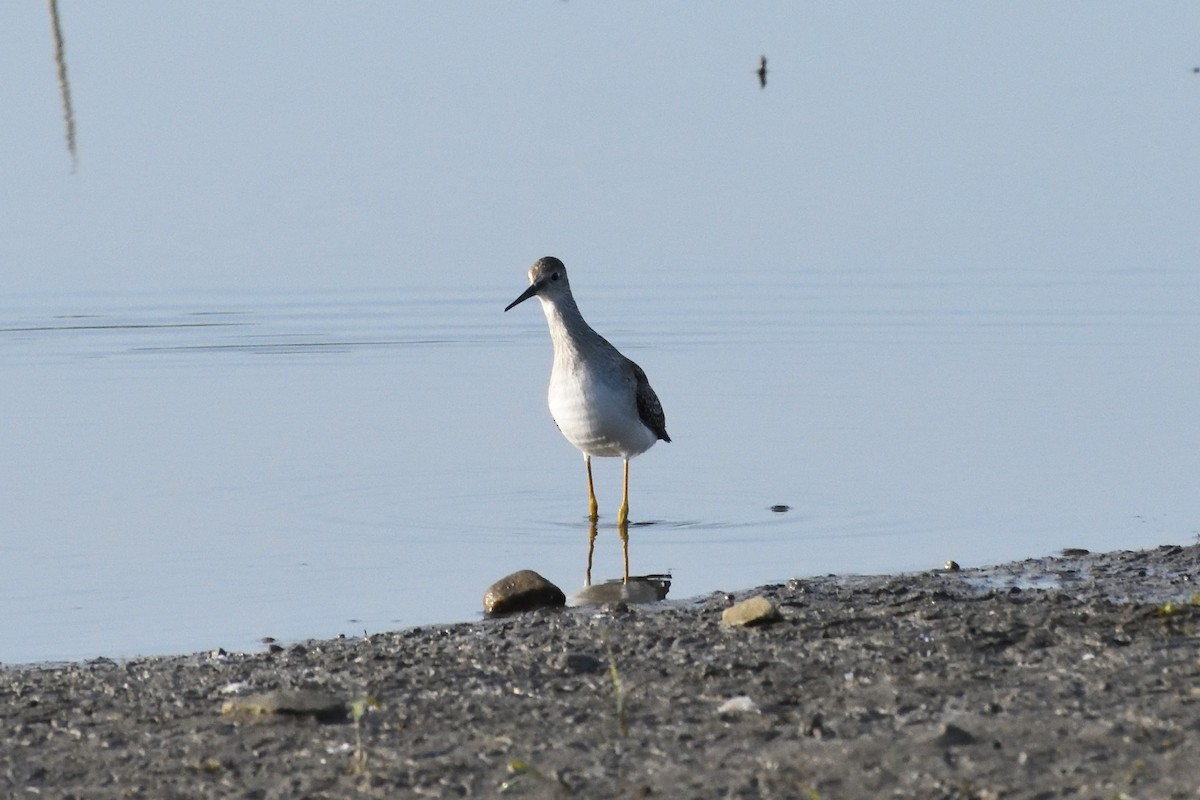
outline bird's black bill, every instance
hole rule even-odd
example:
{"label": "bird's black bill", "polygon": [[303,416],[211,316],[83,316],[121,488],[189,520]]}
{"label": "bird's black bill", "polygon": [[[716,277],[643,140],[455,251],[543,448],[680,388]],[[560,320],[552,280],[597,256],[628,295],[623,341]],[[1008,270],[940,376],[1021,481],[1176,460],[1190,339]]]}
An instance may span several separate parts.
{"label": "bird's black bill", "polygon": [[505,312],[526,300],[535,295],[540,287],[536,283],[530,285],[525,291],[504,309]]}

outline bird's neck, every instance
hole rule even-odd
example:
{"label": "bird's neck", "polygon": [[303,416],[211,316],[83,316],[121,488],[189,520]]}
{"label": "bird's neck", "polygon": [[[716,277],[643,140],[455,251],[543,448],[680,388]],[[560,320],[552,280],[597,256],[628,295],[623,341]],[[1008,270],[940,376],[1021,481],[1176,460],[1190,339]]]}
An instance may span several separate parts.
{"label": "bird's neck", "polygon": [[553,343],[557,352],[575,354],[579,353],[596,334],[584,320],[573,298],[569,295],[551,300],[539,298],[546,318]]}

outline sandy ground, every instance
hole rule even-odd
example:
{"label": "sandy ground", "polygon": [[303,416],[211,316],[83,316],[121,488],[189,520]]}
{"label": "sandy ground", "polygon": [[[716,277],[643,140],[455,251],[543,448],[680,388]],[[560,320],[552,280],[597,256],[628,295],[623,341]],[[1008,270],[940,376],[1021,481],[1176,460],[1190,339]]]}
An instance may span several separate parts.
{"label": "sandy ground", "polygon": [[[826,577],[683,602],[540,611],[509,618],[289,646],[276,653],[212,654],[15,668],[0,670],[0,794],[7,797],[290,798],[511,796],[515,797],[1048,798],[1194,798],[1200,796],[1200,596],[1196,598],[1200,548],[1168,546],[1151,551],[1067,555],[984,568],[877,577]],[[724,607],[749,595],[765,595],[782,611],[782,622],[738,630],[720,623]],[[269,693],[300,688],[302,697]]]}

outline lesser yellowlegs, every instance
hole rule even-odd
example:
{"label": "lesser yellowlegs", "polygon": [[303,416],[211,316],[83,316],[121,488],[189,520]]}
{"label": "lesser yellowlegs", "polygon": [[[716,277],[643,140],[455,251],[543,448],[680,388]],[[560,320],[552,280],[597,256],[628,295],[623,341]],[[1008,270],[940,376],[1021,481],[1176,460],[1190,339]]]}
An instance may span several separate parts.
{"label": "lesser yellowlegs", "polygon": [[624,461],[623,497],[618,516],[618,527],[625,529],[628,523],[629,459],[648,450],[659,439],[670,442],[661,405],[643,370],[620,352],[588,325],[581,315],[572,294],[565,267],[557,257],[543,257],[529,269],[530,286],[507,307],[505,312],[531,297],[538,297],[546,317],[554,349],[554,356],[547,401],[554,421],[565,438],[584,454],[588,480],[590,518],[594,523],[599,516],[592,478],[591,457],[621,457]]}

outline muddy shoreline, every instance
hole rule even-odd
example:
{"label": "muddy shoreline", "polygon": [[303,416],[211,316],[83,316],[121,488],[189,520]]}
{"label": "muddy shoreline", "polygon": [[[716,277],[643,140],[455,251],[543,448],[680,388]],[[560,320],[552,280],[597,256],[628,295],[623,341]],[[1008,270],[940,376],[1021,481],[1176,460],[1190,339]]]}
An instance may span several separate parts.
{"label": "muddy shoreline", "polygon": [[[0,710],[7,728],[0,749],[0,795],[8,797],[96,798],[242,797],[246,798],[441,797],[682,797],[921,798],[1196,797],[1200,708],[1200,546],[1096,554],[1080,552],[983,568],[872,577],[824,577],[659,605],[548,610],[481,622],[423,627],[361,638],[303,642],[260,654],[219,653],[0,669]],[[729,628],[720,619],[731,602],[757,594],[772,600],[783,620],[752,629]]]}

